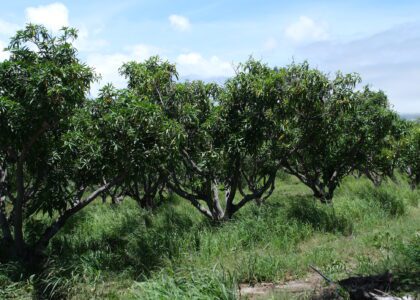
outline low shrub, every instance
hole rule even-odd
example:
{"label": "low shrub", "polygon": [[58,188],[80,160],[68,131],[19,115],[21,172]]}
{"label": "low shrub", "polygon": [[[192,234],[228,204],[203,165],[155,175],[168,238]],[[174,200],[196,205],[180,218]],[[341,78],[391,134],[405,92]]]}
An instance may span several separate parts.
{"label": "low shrub", "polygon": [[134,299],[210,299],[221,299],[232,300],[237,298],[235,279],[232,275],[226,272],[214,270],[195,270],[188,269],[184,270],[178,270],[173,273],[172,270],[167,270],[170,274],[163,272],[153,278],[143,282],[136,283],[132,288],[132,295]]}
{"label": "low shrub", "polygon": [[383,185],[379,187],[374,187],[370,185],[366,185],[356,193],[360,197],[368,201],[375,205],[379,206],[387,215],[392,216],[400,216],[405,214],[407,209],[406,207],[405,198],[403,193],[401,193],[401,189],[396,189],[391,185]]}
{"label": "low shrub", "polygon": [[350,235],[353,231],[353,224],[351,219],[343,215],[337,214],[333,206],[330,206],[317,203],[312,197],[303,197],[295,201],[291,202],[286,215],[290,218],[295,219],[303,223],[311,225],[314,229],[326,232],[339,232],[345,235]]}

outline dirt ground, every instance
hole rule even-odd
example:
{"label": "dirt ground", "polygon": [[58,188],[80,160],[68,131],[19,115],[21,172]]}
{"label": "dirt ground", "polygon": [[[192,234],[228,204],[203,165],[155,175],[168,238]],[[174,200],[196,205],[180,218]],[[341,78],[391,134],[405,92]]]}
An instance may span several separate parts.
{"label": "dirt ground", "polygon": [[[407,296],[398,297],[386,292],[390,290],[393,284],[395,289],[395,282],[393,274],[387,273],[381,275],[352,277],[342,280],[337,283],[330,283],[317,273],[308,273],[307,277],[301,280],[295,280],[289,281],[283,284],[267,283],[259,283],[254,285],[244,284],[240,284],[239,289],[240,299],[247,300],[278,299],[343,299],[343,291],[346,290],[350,299],[407,300],[419,299],[415,296]],[[418,286],[410,289],[418,296]],[[416,273],[414,276],[420,275]]]}
{"label": "dirt ground", "polygon": [[319,295],[324,294],[328,289],[328,293],[334,293],[335,287],[333,286],[326,286],[325,281],[317,273],[310,273],[305,279],[289,281],[283,284],[265,283],[259,283],[252,286],[248,284],[240,284],[239,289],[240,299],[254,300],[267,299],[308,299],[319,298]]}

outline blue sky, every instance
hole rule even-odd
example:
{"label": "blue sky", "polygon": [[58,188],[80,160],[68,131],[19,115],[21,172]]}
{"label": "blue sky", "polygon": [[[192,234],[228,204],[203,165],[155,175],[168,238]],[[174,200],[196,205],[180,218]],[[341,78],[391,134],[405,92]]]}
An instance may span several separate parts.
{"label": "blue sky", "polygon": [[[42,23],[54,32],[63,25],[78,27],[80,37],[77,44],[81,57],[102,75],[102,81],[93,87],[92,94],[104,83],[112,82],[121,88],[125,83],[116,70],[124,61],[144,59],[152,55],[158,54],[176,64],[182,78],[213,80],[220,81],[234,73],[234,65],[245,60],[251,55],[272,65],[282,66],[294,61],[300,62],[307,59],[311,65],[327,72],[333,73],[338,70],[361,73],[364,83],[385,91],[395,109],[403,113],[420,113],[420,1],[321,1],[197,1],[165,1],[161,0],[147,1],[116,0],[112,1],[16,1],[0,0],[0,48],[5,47],[15,30],[23,27],[26,22]],[[0,50],[0,60],[7,58],[7,53]]]}

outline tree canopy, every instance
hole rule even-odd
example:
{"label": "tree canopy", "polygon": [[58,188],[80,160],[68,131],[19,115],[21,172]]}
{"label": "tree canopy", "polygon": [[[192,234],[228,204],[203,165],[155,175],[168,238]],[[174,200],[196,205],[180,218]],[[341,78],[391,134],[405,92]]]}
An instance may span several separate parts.
{"label": "tree canopy", "polygon": [[[77,36],[75,29],[63,28],[60,35],[56,37],[52,36],[44,27],[36,25],[28,25],[24,30],[18,31],[12,39],[8,48],[11,57],[0,64],[0,151],[2,174],[2,202],[1,222],[4,236],[9,242],[12,238],[10,226],[13,230],[15,251],[20,255],[25,251],[23,228],[23,220],[40,209],[43,211],[62,210],[66,203],[61,201],[65,194],[60,194],[58,200],[55,192],[61,188],[56,184],[59,179],[53,173],[59,173],[66,163],[61,157],[63,133],[67,130],[73,112],[82,105],[95,75],[92,69],[79,61],[76,50],[71,43]],[[13,208],[7,221],[6,216],[5,201],[10,202]]]}
{"label": "tree canopy", "polygon": [[[236,67],[236,73],[222,85],[200,81],[180,81],[175,65],[156,56],[141,62],[127,62],[118,70],[127,80],[127,87],[118,89],[110,84],[104,86],[97,97],[89,98],[88,93],[97,76],[92,68],[80,61],[72,42],[77,36],[76,30],[64,27],[56,37],[41,26],[29,25],[12,38],[9,46],[10,58],[0,63],[0,224],[2,231],[2,244],[7,246],[10,256],[27,259],[42,252],[50,240],[65,224],[67,220],[101,195],[131,196],[143,208],[154,209],[157,193],[174,193],[189,202],[207,218],[219,222],[232,218],[237,211],[249,202],[263,203],[275,189],[277,171],[283,170],[295,176],[312,190],[315,196],[323,202],[331,202],[335,191],[345,176],[358,172],[364,174],[378,185],[383,177],[391,177],[397,167],[406,171],[414,188],[419,182],[419,126],[401,120],[391,108],[384,92],[360,86],[361,78],[356,74],[337,74],[331,76],[311,67],[305,63],[273,68],[252,58]],[[26,223],[38,214],[47,214],[49,221],[36,236],[25,234]]]}
{"label": "tree canopy", "polygon": [[287,94],[289,106],[287,127],[289,134],[289,138],[293,144],[293,154],[284,161],[285,170],[296,176],[304,183],[313,190],[315,196],[326,202],[331,201],[334,191],[340,183],[343,178],[356,170],[366,169],[370,172],[375,172],[383,167],[377,158],[386,145],[387,139],[393,131],[395,122],[398,116],[390,110],[387,98],[383,92],[375,92],[366,87],[361,90],[356,89],[361,80],[357,74],[345,74],[338,73],[331,79],[325,74],[316,69],[312,69],[306,63],[299,65],[294,64],[287,68],[288,84]]}

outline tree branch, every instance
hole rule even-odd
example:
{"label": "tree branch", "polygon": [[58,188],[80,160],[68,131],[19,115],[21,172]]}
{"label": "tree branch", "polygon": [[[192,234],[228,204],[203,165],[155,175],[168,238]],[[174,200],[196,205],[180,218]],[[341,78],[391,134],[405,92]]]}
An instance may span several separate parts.
{"label": "tree branch", "polygon": [[186,150],[184,149],[182,149],[181,152],[183,155],[183,156],[186,161],[190,166],[196,172],[200,175],[205,175],[205,172],[199,167],[198,166],[190,156]]}
{"label": "tree branch", "polygon": [[266,183],[260,188],[255,191],[252,192],[252,194],[247,194],[238,204],[234,205],[234,212],[238,210],[250,201],[260,197],[274,184],[276,172],[273,172],[270,176]]}
{"label": "tree branch", "polygon": [[4,195],[3,197],[0,193],[0,227],[1,225],[3,235],[3,239],[8,242],[10,242],[13,240],[9,224],[7,220],[4,201]]}
{"label": "tree branch", "polygon": [[199,210],[202,214],[211,219],[212,219],[212,215],[210,211],[202,206],[194,195],[189,194],[179,187],[169,182],[167,183],[170,189],[171,189],[177,194],[183,198],[191,202],[191,204]]}
{"label": "tree branch", "polygon": [[23,147],[21,154],[19,158],[20,159],[23,161],[26,157],[26,156],[30,149],[37,140],[46,130],[50,128],[50,125],[45,121],[44,121],[40,128],[32,135],[28,142]]}
{"label": "tree branch", "polygon": [[21,155],[17,162],[16,167],[16,185],[17,193],[16,198],[13,204],[13,209],[12,213],[13,217],[13,224],[14,234],[16,246],[16,251],[20,254],[22,254],[18,252],[23,252],[24,248],[23,230],[23,205],[25,192],[24,185],[24,163],[22,159],[24,157]]}
{"label": "tree branch", "polygon": [[43,250],[48,244],[51,238],[55,236],[55,235],[65,224],[68,219],[86,206],[99,196],[101,193],[106,192],[109,188],[113,186],[122,180],[124,176],[119,176],[110,182],[103,185],[90,194],[85,200],[79,202],[75,205],[68,209],[51,225],[45,230],[43,234],[40,238],[35,245],[34,249],[39,252]]}
{"label": "tree branch", "polygon": [[[175,174],[172,173],[172,178],[174,182],[174,184],[171,184],[169,181],[168,184],[172,189],[172,187],[176,188],[181,193],[187,195],[196,199],[200,199],[205,200],[205,196],[204,198],[202,194],[201,196],[198,194],[194,194],[190,192],[185,191],[184,187],[183,189],[181,184]],[[182,197],[183,197],[182,195],[175,191],[175,189],[173,190]]]}

